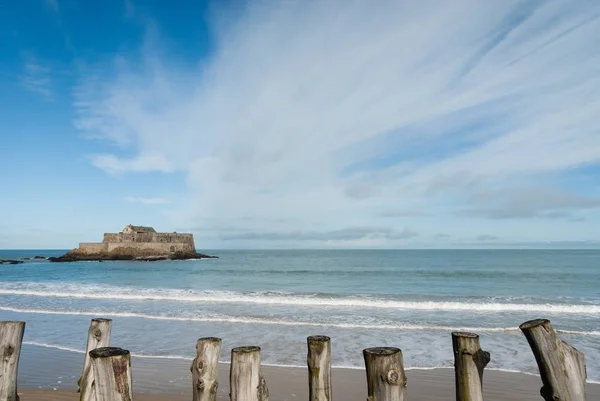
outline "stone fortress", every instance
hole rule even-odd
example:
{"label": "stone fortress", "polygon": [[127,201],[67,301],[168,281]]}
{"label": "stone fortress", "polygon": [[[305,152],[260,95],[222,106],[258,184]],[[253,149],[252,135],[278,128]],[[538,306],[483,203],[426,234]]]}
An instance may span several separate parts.
{"label": "stone fortress", "polygon": [[130,224],[125,227],[122,232],[116,233],[105,233],[101,243],[80,243],[78,251],[90,254],[109,253],[119,253],[120,250],[126,250],[129,254],[133,251],[141,254],[166,255],[178,252],[196,252],[193,236],[193,234],[167,233],[158,233],[152,227],[134,226]]}
{"label": "stone fortress", "polygon": [[201,259],[214,257],[196,252],[193,235],[189,233],[158,233],[151,227],[127,225],[120,233],[105,233],[101,243],[80,243],[78,248],[71,250],[62,256],[48,258],[53,262],[100,261],[119,260],[140,260],[144,261],[167,260]]}

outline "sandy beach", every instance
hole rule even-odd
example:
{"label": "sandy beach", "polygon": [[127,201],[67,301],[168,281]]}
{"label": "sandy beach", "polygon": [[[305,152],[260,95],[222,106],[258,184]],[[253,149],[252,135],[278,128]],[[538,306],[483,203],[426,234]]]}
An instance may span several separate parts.
{"label": "sandy beach", "polygon": [[[76,385],[83,363],[83,354],[29,345],[25,344],[22,351],[19,374],[19,392],[22,401],[65,401],[78,400]],[[191,360],[144,358],[132,357],[132,365],[135,399],[139,401],[184,400],[191,400],[191,377],[189,370]],[[486,401],[540,401],[539,390],[541,383],[540,377],[519,373],[487,370],[484,375],[484,393]],[[452,369],[407,369],[408,395],[412,401],[454,400],[454,373]],[[304,400],[308,398],[307,369],[296,367],[263,366],[263,373],[269,386],[270,400],[277,401]],[[354,369],[334,368],[332,373],[333,397],[340,400],[359,401],[366,399],[366,382],[364,370]],[[219,366],[219,381],[218,400],[228,400],[229,386],[228,380],[229,365],[224,363]],[[588,384],[587,392],[589,401],[600,399],[600,384]]]}

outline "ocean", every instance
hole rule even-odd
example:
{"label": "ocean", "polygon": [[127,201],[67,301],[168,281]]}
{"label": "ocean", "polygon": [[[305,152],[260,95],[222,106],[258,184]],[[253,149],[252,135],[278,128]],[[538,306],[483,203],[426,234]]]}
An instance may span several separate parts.
{"label": "ocean", "polygon": [[[332,365],[340,367],[363,368],[362,349],[375,346],[394,346],[402,349],[406,368],[453,367],[451,332],[457,330],[478,332],[483,349],[491,353],[490,369],[537,373],[537,367],[526,340],[517,328],[519,324],[534,318],[550,319],[559,336],[586,354],[588,381],[600,381],[600,250],[213,250],[204,253],[218,255],[219,259],[183,261],[50,263],[44,260],[27,261],[20,265],[0,265],[0,320],[22,320],[27,321],[24,344],[75,352],[84,352],[90,318],[107,317],[113,319],[111,345],[127,349],[137,356],[191,359],[195,356],[195,343],[198,337],[216,336],[223,339],[222,361],[228,361],[231,348],[243,345],[261,346],[263,363],[273,365],[306,366],[306,336],[321,334],[332,338]],[[0,259],[60,255],[65,251],[0,250]]]}

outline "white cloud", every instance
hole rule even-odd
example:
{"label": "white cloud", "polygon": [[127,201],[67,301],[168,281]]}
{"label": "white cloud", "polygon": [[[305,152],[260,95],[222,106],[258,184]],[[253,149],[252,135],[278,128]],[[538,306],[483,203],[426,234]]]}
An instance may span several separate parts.
{"label": "white cloud", "polygon": [[122,159],[110,154],[89,155],[90,162],[95,166],[102,169],[111,174],[117,174],[125,172],[149,172],[153,171],[168,172],[174,171],[171,164],[162,154],[146,155],[140,155],[131,159]]}
{"label": "white cloud", "polygon": [[[600,162],[600,132],[596,121],[600,104],[600,49],[595,42],[600,32],[600,3],[556,1],[539,2],[511,1],[403,2],[397,1],[367,2],[352,0],[341,6],[336,2],[251,2],[238,19],[215,18],[216,52],[197,69],[182,68],[154,50],[161,47],[154,33],[142,47],[142,65],[119,57],[110,76],[84,80],[76,90],[77,127],[90,136],[102,138],[137,152],[135,158],[121,158],[118,153],[92,156],[91,163],[111,173],[155,171],[183,171],[188,173],[190,204],[173,216],[180,223],[205,219],[257,232],[330,232],[375,224],[395,210],[419,210],[419,215],[397,214],[402,226],[431,215],[459,213],[465,209],[486,209],[473,196],[482,191],[501,191],[536,182],[542,174],[554,186],[551,176]],[[549,207],[532,193],[527,208],[529,216]],[[493,207],[513,208],[515,203],[508,200]],[[451,227],[431,227],[432,236]],[[287,219],[292,222],[266,223],[270,219]]]}
{"label": "white cloud", "polygon": [[508,189],[479,191],[474,192],[471,199],[476,206],[461,212],[467,216],[483,216],[498,219],[523,218],[569,218],[573,219],[573,212],[580,212],[600,208],[600,198],[593,198],[571,194],[565,191],[542,187],[533,186],[529,187],[513,188]]}
{"label": "white cloud", "polygon": [[50,68],[42,65],[32,57],[30,57],[23,67],[23,71],[19,78],[20,84],[26,89],[32,92],[37,93],[49,100],[53,97],[52,91],[51,72]]}
{"label": "white cloud", "polygon": [[135,13],[135,7],[132,1],[133,0],[124,0],[125,16],[127,18],[131,18]]}
{"label": "white cloud", "polygon": [[384,227],[351,227],[342,229],[318,232],[314,231],[276,232],[251,232],[237,233],[226,235],[224,239],[239,240],[296,241],[347,241],[369,239],[391,239],[398,240],[416,237],[418,233],[409,229],[404,229],[399,232],[390,228]]}
{"label": "white cloud", "polygon": [[58,0],[45,0],[46,6],[55,12],[59,12],[60,10],[60,8]]}
{"label": "white cloud", "polygon": [[144,204],[145,205],[162,205],[171,203],[171,201],[165,198],[151,197],[147,198],[143,197],[141,197],[128,196],[124,198],[127,202]]}
{"label": "white cloud", "polygon": [[484,234],[477,236],[476,240],[479,241],[495,241],[499,239],[497,236],[488,234]]}

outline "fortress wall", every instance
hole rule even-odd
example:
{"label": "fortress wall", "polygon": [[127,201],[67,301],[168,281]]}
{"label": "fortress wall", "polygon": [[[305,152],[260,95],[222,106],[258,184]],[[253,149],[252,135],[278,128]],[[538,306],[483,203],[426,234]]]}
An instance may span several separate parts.
{"label": "fortress wall", "polygon": [[145,243],[149,242],[154,243],[185,243],[194,246],[193,234],[165,233],[139,233],[135,234],[117,233],[104,233],[103,243]]}
{"label": "fortress wall", "polygon": [[99,253],[107,250],[107,244],[103,243],[80,243],[79,246],[79,250],[88,253]]}
{"label": "fortress wall", "polygon": [[[134,236],[134,242],[139,243],[151,242],[155,242],[155,233],[136,233]],[[125,233],[124,236],[126,236]]]}
{"label": "fortress wall", "polygon": [[107,244],[109,253],[119,248],[132,248],[137,249],[141,251],[150,251],[155,252],[158,254],[167,254],[172,252],[181,251],[195,251],[195,249],[192,249],[190,245],[185,243],[147,243],[111,243]]}
{"label": "fortress wall", "polygon": [[119,248],[133,248],[145,253],[153,252],[157,254],[166,254],[179,251],[195,252],[195,247],[193,234],[185,233],[181,234],[177,233],[137,233],[133,234],[121,233],[104,233],[103,243],[90,245],[84,244],[87,248],[85,250],[89,253],[103,251],[111,252]]}
{"label": "fortress wall", "polygon": [[165,233],[155,233],[154,236],[153,241],[160,243],[180,243],[189,245],[193,249],[195,249],[194,245],[193,236],[192,234]]}
{"label": "fortress wall", "polygon": [[103,239],[103,243],[115,242],[119,242],[121,241],[120,234],[112,233],[105,233]]}

